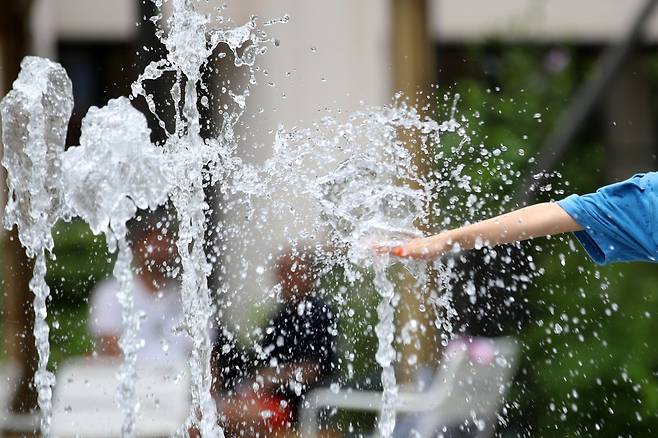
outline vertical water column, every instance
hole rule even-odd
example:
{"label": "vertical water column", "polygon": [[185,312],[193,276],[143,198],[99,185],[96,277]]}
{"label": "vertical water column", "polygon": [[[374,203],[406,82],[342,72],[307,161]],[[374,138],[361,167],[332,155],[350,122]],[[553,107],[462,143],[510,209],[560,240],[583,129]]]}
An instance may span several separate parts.
{"label": "vertical water column", "polygon": [[[421,191],[395,184],[395,178],[405,174],[405,170],[395,166],[405,162],[405,149],[399,149],[390,162],[377,154],[355,156],[343,162],[329,175],[318,179],[319,188],[316,192],[323,216],[344,245],[348,245],[349,260],[357,265],[372,266],[374,273],[374,286],[380,298],[377,308],[378,322],[375,329],[378,340],[376,360],[381,367],[382,403],[378,426],[381,437],[392,437],[396,422],[396,408],[398,392],[394,367],[396,352],[394,347],[395,327],[395,285],[388,279],[387,270],[392,261],[389,256],[373,254],[371,244],[375,242],[394,244],[420,234],[414,226],[414,220],[422,215],[424,198]],[[374,141],[387,135],[385,128],[380,135],[371,134],[370,139]],[[389,141],[384,143],[392,144],[394,151],[396,143]]]}
{"label": "vertical water column", "polygon": [[[216,405],[210,393],[212,378],[210,363],[211,343],[209,328],[209,321],[214,312],[208,284],[211,268],[204,250],[204,240],[206,233],[206,216],[209,206],[205,198],[204,188],[211,181],[226,182],[234,159],[235,143],[233,128],[244,111],[248,88],[241,93],[228,89],[224,91],[234,99],[237,108],[225,107],[222,112],[224,119],[217,139],[203,139],[200,135],[201,122],[198,107],[197,87],[203,89],[202,72],[214,50],[222,43],[233,53],[235,67],[246,66],[250,71],[249,86],[255,83],[252,68],[258,55],[265,53],[264,43],[269,41],[265,33],[255,28],[255,18],[243,26],[214,30],[208,28],[208,18],[196,11],[192,0],[173,0],[173,13],[167,21],[168,30],[162,40],[168,52],[166,59],[151,63],[132,86],[132,96],[144,96],[150,111],[159,121],[167,136],[164,148],[169,159],[171,178],[175,183],[171,198],[180,222],[177,243],[182,269],[182,297],[186,329],[193,342],[190,363],[192,386],[192,406],[186,426],[198,425],[203,436],[215,437],[224,434],[217,424]],[[166,124],[158,114],[155,102],[145,89],[144,82],[160,79],[165,72],[176,77],[170,93],[175,112],[173,133],[166,130]]]}
{"label": "vertical water column", "polygon": [[393,303],[395,292],[393,283],[387,277],[388,256],[376,256],[373,262],[374,266],[374,285],[381,299],[377,307],[378,322],[375,328],[378,340],[378,348],[376,354],[376,361],[382,368],[381,376],[382,388],[382,407],[380,412],[378,428],[382,437],[387,438],[392,436],[396,421],[396,406],[398,391],[394,366],[396,352],[393,345],[395,330],[394,318],[395,314]]}
{"label": "vertical water column", "polygon": [[17,226],[20,240],[29,257],[35,258],[33,276],[29,286],[34,295],[33,307],[35,312],[34,333],[39,359],[34,381],[38,396],[38,404],[41,412],[40,427],[42,436],[50,436],[52,387],[56,378],[47,368],[50,351],[47,319],[47,301],[51,291],[45,281],[46,269],[46,251],[53,251],[51,228],[58,219],[67,215],[62,202],[62,178],[60,168],[60,155],[64,150],[68,122],[73,108],[72,85],[64,69],[57,63],[34,57],[26,57],[21,64],[21,71],[10,92],[0,104],[4,150],[2,163],[7,170],[8,198],[3,225],[8,229]]}
{"label": "vertical water column", "polygon": [[207,145],[200,135],[200,117],[197,105],[197,87],[201,79],[201,70],[213,52],[207,40],[207,18],[196,11],[191,0],[173,0],[173,16],[169,21],[170,30],[164,41],[168,51],[169,68],[175,72],[177,79],[171,91],[171,96],[177,110],[183,100],[182,111],[176,111],[175,133],[169,138],[165,147],[171,159],[177,161],[176,182],[171,198],[179,219],[179,231],[176,243],[182,266],[182,300],[187,331],[193,342],[190,363],[190,371],[192,382],[192,408],[187,425],[198,425],[203,437],[223,436],[223,430],[218,426],[216,406],[211,394],[212,377],[210,360],[211,356],[211,341],[209,331],[209,321],[213,313],[213,307],[208,286],[208,277],[211,271],[204,249],[204,241],[206,230],[206,212],[208,205],[205,199],[203,169],[208,163]]}
{"label": "vertical water column", "polygon": [[139,410],[139,402],[136,391],[137,372],[136,368],[138,351],[140,346],[140,341],[138,337],[139,327],[139,320],[134,307],[134,288],[132,268],[132,252],[127,241],[125,230],[113,235],[117,242],[117,255],[113,269],[113,275],[118,284],[117,298],[122,310],[122,323],[123,329],[119,341],[119,346],[122,352],[123,360],[118,372],[117,401],[123,415],[121,431],[122,437],[131,437],[135,436],[136,421]]}

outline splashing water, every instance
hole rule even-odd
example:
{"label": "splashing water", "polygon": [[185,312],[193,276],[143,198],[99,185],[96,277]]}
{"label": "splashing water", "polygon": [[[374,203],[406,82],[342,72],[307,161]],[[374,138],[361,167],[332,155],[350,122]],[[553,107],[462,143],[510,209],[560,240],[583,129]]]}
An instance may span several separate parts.
{"label": "splashing water", "polygon": [[[360,279],[359,267],[374,267],[374,285],[380,297],[377,313],[379,320],[375,329],[378,340],[376,359],[382,370],[383,401],[379,421],[380,435],[390,437],[395,427],[395,408],[397,401],[397,387],[394,366],[396,354],[393,344],[395,336],[395,287],[388,277],[388,269],[396,260],[372,254],[373,243],[394,245],[422,235],[417,226],[427,220],[428,205],[432,192],[446,182],[439,180],[425,180],[417,173],[413,154],[404,143],[405,133],[422,133],[427,144],[440,142],[440,136],[448,132],[457,133],[460,138],[467,138],[454,119],[442,124],[421,117],[414,109],[402,104],[394,106],[374,108],[352,114],[343,122],[327,117],[310,128],[286,131],[282,128],[277,132],[273,155],[261,168],[244,166],[231,185],[234,196],[232,208],[245,203],[247,211],[258,197],[280,192],[291,195],[266,205],[273,210],[254,219],[266,230],[267,217],[284,214],[293,216],[290,220],[313,224],[309,235],[328,234],[329,243],[320,248],[327,265],[344,267],[348,282],[353,283]],[[422,264],[408,262],[407,267],[421,283],[425,281]],[[318,209],[309,213],[293,207],[310,200]],[[236,237],[245,234],[244,230],[237,228],[229,231]]]}
{"label": "splashing water", "polygon": [[[140,343],[132,293],[131,251],[126,239],[126,224],[140,208],[154,208],[171,199],[180,222],[177,245],[182,268],[181,279],[185,329],[193,341],[190,363],[192,404],[187,421],[180,427],[181,436],[193,425],[206,437],[223,436],[211,391],[209,322],[215,310],[208,283],[211,267],[204,247],[210,206],[203,189],[219,181],[226,209],[244,213],[244,223],[222,224],[213,230],[219,240],[243,241],[268,235],[268,215],[286,216],[290,221],[311,224],[300,232],[289,231],[286,238],[293,246],[300,236],[316,240],[325,264],[344,268],[347,281],[353,284],[363,277],[359,268],[373,268],[375,287],[379,295],[376,362],[381,366],[382,396],[379,431],[385,438],[394,434],[397,397],[395,335],[396,291],[388,270],[397,260],[373,254],[371,247],[374,242],[393,245],[422,235],[418,228],[428,226],[431,216],[445,219],[455,215],[432,206],[439,192],[452,185],[470,194],[467,206],[472,212],[478,205],[470,177],[443,152],[435,153],[445,134],[457,138],[453,154],[471,141],[453,111],[448,121],[440,123],[424,117],[403,102],[359,111],[340,120],[325,117],[308,128],[277,129],[272,157],[260,166],[243,163],[237,156],[236,125],[244,112],[251,85],[255,84],[254,65],[271,41],[253,19],[241,27],[210,29],[209,18],[196,11],[192,0],[173,0],[173,11],[166,30],[157,31],[168,52],[166,58],[149,64],[132,86],[131,99],[143,98],[167,137],[162,147],[153,146],[145,119],[126,98],[111,100],[104,108],[92,108],[83,121],[81,145],[64,152],[64,140],[72,106],[70,79],[56,63],[28,57],[13,90],[2,102],[3,139],[10,192],[4,225],[18,225],[21,242],[36,261],[31,287],[35,294],[35,333],[41,361],[35,380],[39,391],[43,435],[48,436],[52,374],[47,372],[48,336],[46,317],[45,250],[52,250],[51,226],[59,219],[78,215],[88,222],[95,234],[104,233],[110,250],[118,253],[113,273],[119,283],[124,329],[120,342],[125,359],[119,374],[118,401],[124,415],[122,435],[133,436],[138,409],[135,393],[135,362]],[[212,55],[219,52],[221,57],[232,57],[236,67],[248,69],[249,85],[243,89],[224,89],[234,105],[223,110],[219,134],[203,139],[199,109],[202,74]],[[175,79],[169,95],[175,111],[173,129],[169,129],[148,89],[151,83],[166,76]],[[451,332],[450,294],[436,291],[429,298],[438,315],[436,324]],[[430,175],[418,175],[418,154],[426,154],[439,170]],[[426,280],[422,264],[407,263],[406,268],[416,275],[420,289]],[[442,288],[448,289],[449,267],[437,262]],[[404,140],[411,134],[418,139],[418,151],[411,151]],[[246,277],[254,267],[244,262],[236,276]],[[300,202],[315,206],[310,210],[295,208]],[[275,193],[289,195],[270,203]],[[256,215],[255,204],[266,205]]]}

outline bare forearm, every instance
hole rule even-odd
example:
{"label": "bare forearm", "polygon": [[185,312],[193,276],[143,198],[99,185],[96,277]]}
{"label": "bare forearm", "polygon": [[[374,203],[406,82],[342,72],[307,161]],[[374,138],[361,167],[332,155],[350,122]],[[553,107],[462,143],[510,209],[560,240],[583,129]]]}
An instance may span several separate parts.
{"label": "bare forearm", "polygon": [[404,245],[383,250],[399,257],[423,259],[430,259],[438,257],[452,249],[470,249],[481,246],[492,246],[524,240],[531,238],[581,230],[579,224],[564,211],[557,203],[541,203],[495,217],[481,222],[445,232],[425,238],[413,240]]}
{"label": "bare forearm", "polygon": [[560,206],[554,203],[541,203],[510,212],[481,222],[446,232],[448,241],[458,245],[463,249],[470,249],[480,246],[492,246],[510,243],[545,236],[581,230],[581,227]]}

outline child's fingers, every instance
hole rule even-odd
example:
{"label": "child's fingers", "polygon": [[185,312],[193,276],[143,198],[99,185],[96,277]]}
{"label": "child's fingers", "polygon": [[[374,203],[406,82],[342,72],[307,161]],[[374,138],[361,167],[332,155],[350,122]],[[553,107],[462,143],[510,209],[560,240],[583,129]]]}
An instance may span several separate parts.
{"label": "child's fingers", "polygon": [[431,252],[428,247],[429,243],[426,239],[417,239],[409,242],[404,245],[392,246],[388,245],[374,244],[371,248],[374,253],[380,255],[389,254],[399,258],[418,259],[426,258]]}
{"label": "child's fingers", "polygon": [[389,254],[394,256],[403,258],[408,256],[409,251],[403,246],[395,246],[375,244],[376,245],[371,246],[371,250],[378,255],[382,255]]}
{"label": "child's fingers", "polygon": [[382,255],[390,253],[392,253],[392,249],[390,246],[379,244],[375,244],[370,247],[373,252],[378,255]]}

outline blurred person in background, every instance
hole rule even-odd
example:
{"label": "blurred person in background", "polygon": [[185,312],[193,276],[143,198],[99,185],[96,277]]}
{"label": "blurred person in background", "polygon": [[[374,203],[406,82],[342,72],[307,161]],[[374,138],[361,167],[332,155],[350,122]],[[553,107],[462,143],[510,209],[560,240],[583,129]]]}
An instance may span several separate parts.
{"label": "blurred person in background", "polygon": [[308,253],[287,250],[276,261],[276,272],[280,293],[280,304],[267,321],[262,338],[256,347],[255,357],[249,358],[249,354],[239,348],[232,337],[228,336],[226,330],[221,330],[215,348],[215,364],[218,392],[217,396],[219,410],[230,433],[245,433],[253,437],[258,433],[268,435],[293,429],[297,420],[297,409],[307,391],[315,386],[324,383],[333,372],[336,365],[337,314],[316,292],[317,274],[314,258]]}
{"label": "blurred person in background", "polygon": [[[176,253],[172,238],[172,222],[163,209],[152,212],[142,212],[129,225],[129,235],[132,245],[134,269],[134,302],[135,310],[140,317],[140,327],[138,336],[145,344],[138,350],[137,357],[140,363],[158,364],[167,363],[180,363],[187,360],[191,347],[191,340],[176,328],[181,324],[183,314],[179,287],[170,277]],[[101,356],[121,356],[119,341],[123,329],[122,318],[122,309],[117,298],[118,284],[114,279],[106,279],[98,284],[92,292],[90,300],[90,313],[89,328],[95,340],[95,353]]]}

